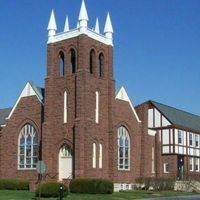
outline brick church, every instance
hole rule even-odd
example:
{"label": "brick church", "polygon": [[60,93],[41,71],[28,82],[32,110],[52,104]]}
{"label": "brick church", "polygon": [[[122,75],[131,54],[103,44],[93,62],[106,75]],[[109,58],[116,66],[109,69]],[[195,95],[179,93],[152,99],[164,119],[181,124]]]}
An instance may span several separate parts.
{"label": "brick church", "polygon": [[67,17],[64,31],[56,34],[57,30],[55,16],[52,10],[48,26],[47,57],[47,69],[44,88],[38,87],[31,81],[26,84],[13,107],[0,110],[0,178],[26,178],[32,180],[37,180],[36,163],[42,159],[47,167],[43,177],[46,180],[52,179],[61,181],[81,177],[93,177],[111,179],[115,184],[115,189],[129,189],[137,177],[173,177],[178,180],[190,175],[200,176],[200,117],[192,114],[154,101],[148,101],[137,106],[133,106],[124,87],[116,89],[113,74],[113,29],[109,13],[105,23],[104,33],[100,34],[98,19],[94,29],[88,28],[88,16],[84,0],[81,5],[77,28],[70,30]]}

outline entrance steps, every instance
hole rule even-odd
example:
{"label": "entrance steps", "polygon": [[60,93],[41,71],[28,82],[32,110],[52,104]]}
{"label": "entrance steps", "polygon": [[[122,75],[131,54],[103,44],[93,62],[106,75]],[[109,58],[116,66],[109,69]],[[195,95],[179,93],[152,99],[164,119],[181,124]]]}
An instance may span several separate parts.
{"label": "entrance steps", "polygon": [[191,192],[195,192],[200,193],[200,183],[199,181],[195,181],[191,180],[192,181],[176,181],[175,183],[174,190],[177,191],[182,191]]}

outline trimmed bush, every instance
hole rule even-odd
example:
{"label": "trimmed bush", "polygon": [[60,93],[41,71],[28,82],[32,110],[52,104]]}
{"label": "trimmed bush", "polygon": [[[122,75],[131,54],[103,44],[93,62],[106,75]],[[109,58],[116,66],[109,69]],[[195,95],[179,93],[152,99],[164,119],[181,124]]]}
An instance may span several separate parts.
{"label": "trimmed bush", "polygon": [[16,179],[0,179],[0,190],[29,190],[29,182],[28,180]]}
{"label": "trimmed bush", "polygon": [[77,179],[73,179],[70,183],[70,192],[75,193],[95,194],[112,194],[113,192],[114,186],[112,182],[108,180],[102,179],[93,179],[79,178]]}
{"label": "trimmed bush", "polygon": [[62,195],[64,196],[62,197],[67,196],[68,192],[68,190],[67,186],[66,186],[61,183],[56,182],[52,181],[50,183],[50,181],[48,182],[44,182],[38,185],[37,190],[36,188],[35,194],[38,198],[39,194],[39,192],[41,197],[59,197],[60,193],[60,186],[62,186],[63,190]]}
{"label": "trimmed bush", "polygon": [[137,189],[143,189],[148,190],[151,186],[153,189],[154,190],[173,190],[174,188],[174,179],[170,178],[160,178],[144,177],[146,178],[142,177],[140,177],[135,180],[139,185],[139,188]]}

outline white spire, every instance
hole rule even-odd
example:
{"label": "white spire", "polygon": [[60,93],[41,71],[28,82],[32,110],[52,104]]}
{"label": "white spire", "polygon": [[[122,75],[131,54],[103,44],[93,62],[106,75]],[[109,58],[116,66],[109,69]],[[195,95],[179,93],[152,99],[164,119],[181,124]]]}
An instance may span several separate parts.
{"label": "white spire", "polygon": [[88,21],[87,9],[86,8],[84,0],[82,0],[81,9],[80,10],[79,17],[79,21],[84,20]]}
{"label": "white spire", "polygon": [[65,24],[64,28],[64,32],[70,31],[69,30],[69,23],[68,16],[66,16]]}
{"label": "white spire", "polygon": [[110,45],[113,45],[113,29],[109,13],[108,12],[107,17],[104,30],[105,37],[106,37]]}
{"label": "white spire", "polygon": [[57,29],[57,27],[55,17],[54,12],[52,9],[51,15],[49,21],[49,23],[47,29],[48,31],[52,30],[56,31]]}
{"label": "white spire", "polygon": [[53,41],[53,37],[55,36],[57,28],[56,23],[55,16],[54,15],[54,11],[52,10],[48,26],[47,28],[48,32],[48,43],[54,42]]}
{"label": "white spire", "polygon": [[97,16],[95,27],[95,32],[99,34],[100,33],[99,22],[98,18]]}
{"label": "white spire", "polygon": [[105,35],[107,33],[113,33],[113,29],[110,17],[109,13],[108,12],[105,25],[104,31]]}
{"label": "white spire", "polygon": [[84,0],[82,0],[81,9],[80,10],[79,17],[78,21],[79,19],[79,25],[80,31],[85,32],[87,29],[87,25],[88,17],[86,8]]}

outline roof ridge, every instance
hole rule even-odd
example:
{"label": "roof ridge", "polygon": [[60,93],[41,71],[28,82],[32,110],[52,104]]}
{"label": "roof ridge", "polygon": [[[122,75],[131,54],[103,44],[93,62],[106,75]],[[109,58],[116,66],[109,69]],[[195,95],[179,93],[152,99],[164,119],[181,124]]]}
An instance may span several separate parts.
{"label": "roof ridge", "polygon": [[12,107],[7,107],[5,108],[0,108],[0,110],[12,109]]}
{"label": "roof ridge", "polygon": [[148,100],[153,103],[154,102],[161,105],[174,109],[178,111],[179,111],[192,115],[200,118],[200,115],[194,114],[188,111],[183,110],[178,108],[176,108],[172,106],[167,105],[153,100]]}

